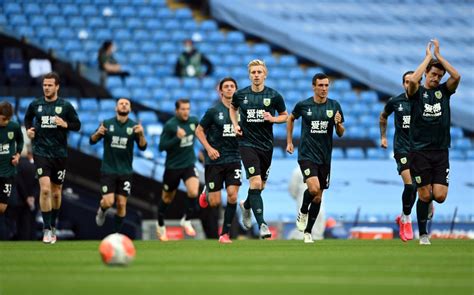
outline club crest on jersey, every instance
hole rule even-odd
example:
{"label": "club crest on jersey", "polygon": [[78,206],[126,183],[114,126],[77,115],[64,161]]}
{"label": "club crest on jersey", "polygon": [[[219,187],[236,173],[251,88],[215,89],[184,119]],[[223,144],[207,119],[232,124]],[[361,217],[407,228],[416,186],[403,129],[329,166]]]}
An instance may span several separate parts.
{"label": "club crest on jersey", "polygon": [[254,174],[255,172],[255,167],[249,167],[248,171],[249,171],[250,174]]}
{"label": "club crest on jersey", "polygon": [[168,191],[169,187],[167,184],[166,185],[165,183],[163,187],[165,191]]}
{"label": "club crest on jersey", "polygon": [[308,168],[309,169],[305,169],[304,172],[305,175],[308,176],[310,175],[310,169]]}
{"label": "club crest on jersey", "polygon": [[222,112],[219,112],[218,117],[219,120],[223,120],[224,118],[224,116]]}
{"label": "club crest on jersey", "polygon": [[193,132],[195,129],[195,124],[193,123],[190,124],[190,128]]}
{"label": "club crest on jersey", "polygon": [[420,176],[416,176],[415,179],[415,180],[419,185],[421,182],[421,177]]}
{"label": "club crest on jersey", "polygon": [[55,111],[58,115],[59,114],[62,112],[62,107],[61,106],[57,106],[56,108],[55,106]]}
{"label": "club crest on jersey", "polygon": [[209,184],[209,188],[212,189],[214,189],[215,185],[214,182],[210,182]]}
{"label": "club crest on jersey", "polygon": [[108,191],[108,187],[105,185],[103,186],[102,187],[102,192],[105,193]]}
{"label": "club crest on jersey", "polygon": [[126,131],[128,135],[131,135],[133,132],[133,128],[131,127],[127,127]]}
{"label": "club crest on jersey", "polygon": [[263,100],[263,104],[268,107],[269,105],[270,107],[271,102],[271,98],[264,98]]}
{"label": "club crest on jersey", "polygon": [[42,112],[42,109],[43,111],[42,105],[39,105],[37,110],[38,112]]}
{"label": "club crest on jersey", "polygon": [[332,118],[334,113],[333,114],[333,110],[326,110],[326,113],[329,118]]}
{"label": "club crest on jersey", "polygon": [[14,132],[8,132],[7,137],[8,135],[8,139],[10,139],[10,140],[14,138]]}
{"label": "club crest on jersey", "polygon": [[435,96],[437,99],[441,99],[442,97],[442,92],[438,90],[438,91],[435,92]]}
{"label": "club crest on jersey", "polygon": [[37,170],[37,174],[40,175],[44,174],[43,173],[43,172],[42,168],[38,168]]}
{"label": "club crest on jersey", "polygon": [[407,159],[408,158],[404,157],[400,159],[400,161],[402,164],[406,164],[407,163]]}

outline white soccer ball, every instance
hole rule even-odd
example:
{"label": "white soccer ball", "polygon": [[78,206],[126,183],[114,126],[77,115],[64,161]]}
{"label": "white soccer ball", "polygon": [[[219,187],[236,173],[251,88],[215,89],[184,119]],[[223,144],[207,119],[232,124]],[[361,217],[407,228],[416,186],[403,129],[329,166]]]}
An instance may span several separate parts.
{"label": "white soccer ball", "polygon": [[135,248],[132,241],[126,236],[118,233],[114,233],[109,235],[102,240],[99,246],[99,251],[103,262],[107,265],[119,265],[124,266],[129,264],[134,259],[136,252]]}

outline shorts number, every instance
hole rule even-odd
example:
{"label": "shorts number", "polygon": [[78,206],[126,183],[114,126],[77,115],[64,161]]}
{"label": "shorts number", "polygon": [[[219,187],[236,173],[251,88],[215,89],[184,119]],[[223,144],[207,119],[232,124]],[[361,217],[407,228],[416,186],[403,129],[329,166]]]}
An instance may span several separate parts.
{"label": "shorts number", "polygon": [[5,184],[5,186],[3,192],[5,194],[9,197],[10,197],[12,188],[12,184]]}
{"label": "shorts number", "polygon": [[58,177],[58,181],[59,180],[63,181],[65,177],[66,173],[66,170],[61,170],[57,172]]}
{"label": "shorts number", "polygon": [[130,194],[131,188],[131,183],[129,181],[125,181],[124,184],[123,190],[127,192],[129,194]]}
{"label": "shorts number", "polygon": [[241,179],[241,169],[235,169],[234,172],[235,170],[235,174],[234,178],[237,179]]}

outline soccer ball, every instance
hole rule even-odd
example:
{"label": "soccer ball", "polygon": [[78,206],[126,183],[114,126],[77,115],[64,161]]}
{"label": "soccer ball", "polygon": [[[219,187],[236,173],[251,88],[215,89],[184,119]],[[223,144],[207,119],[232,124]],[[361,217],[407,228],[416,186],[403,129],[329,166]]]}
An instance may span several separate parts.
{"label": "soccer ball", "polygon": [[114,233],[109,235],[102,240],[99,246],[99,251],[103,262],[107,265],[119,265],[123,266],[127,265],[134,259],[136,252],[135,248],[132,241],[126,236],[118,233]]}

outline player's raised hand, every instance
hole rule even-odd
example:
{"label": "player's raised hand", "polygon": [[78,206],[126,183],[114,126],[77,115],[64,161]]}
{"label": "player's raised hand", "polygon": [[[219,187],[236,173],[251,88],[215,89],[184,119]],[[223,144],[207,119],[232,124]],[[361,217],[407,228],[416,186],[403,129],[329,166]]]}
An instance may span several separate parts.
{"label": "player's raised hand", "polygon": [[98,134],[102,136],[104,136],[106,133],[107,132],[107,128],[104,126],[103,122],[101,122],[99,127],[97,131]]}
{"label": "player's raised hand", "polygon": [[186,136],[186,132],[182,127],[181,129],[178,125],[177,130],[176,136],[180,139]]}
{"label": "player's raised hand", "polygon": [[27,134],[28,138],[33,139],[34,139],[35,135],[35,129],[36,128],[32,127],[27,130]]}
{"label": "player's raised hand", "polygon": [[215,160],[219,158],[220,157],[220,153],[217,151],[219,150],[217,150],[212,147],[211,147],[207,150],[208,156],[212,159],[210,160]]}
{"label": "player's raised hand", "polygon": [[440,51],[439,40],[435,39],[432,39],[430,43],[433,44],[434,48],[434,55],[438,60],[438,58],[440,55]]}
{"label": "player's raised hand", "polygon": [[140,121],[138,124],[133,127],[133,129],[134,133],[138,135],[139,136],[143,136],[144,134],[144,129]]}
{"label": "player's raised hand", "polygon": [[334,121],[336,125],[341,123],[342,121],[342,116],[339,111],[337,111],[335,117],[334,116]]}
{"label": "player's raised hand", "polygon": [[381,140],[380,146],[385,149],[388,147],[387,137],[386,139],[386,137],[382,137]]}
{"label": "player's raised hand", "polygon": [[287,153],[292,154],[293,154],[294,150],[294,146],[293,143],[287,143],[287,145],[286,149]]}
{"label": "player's raised hand", "polygon": [[428,42],[425,52],[426,56],[430,56],[431,58],[431,49],[433,44],[430,40],[430,42]]}
{"label": "player's raised hand", "polygon": [[60,117],[59,116],[55,116],[55,121],[56,125],[63,128],[67,128],[68,126],[67,122]]}

